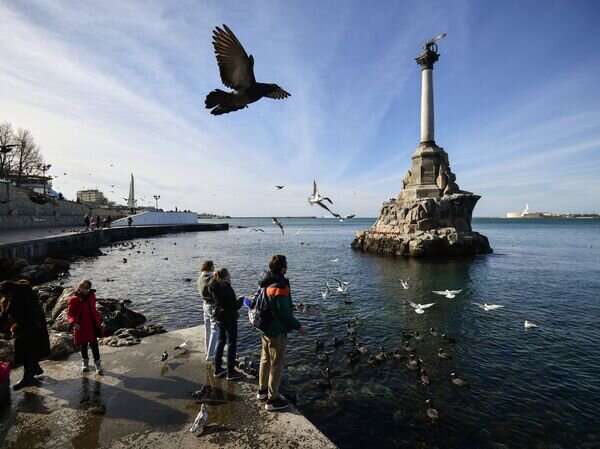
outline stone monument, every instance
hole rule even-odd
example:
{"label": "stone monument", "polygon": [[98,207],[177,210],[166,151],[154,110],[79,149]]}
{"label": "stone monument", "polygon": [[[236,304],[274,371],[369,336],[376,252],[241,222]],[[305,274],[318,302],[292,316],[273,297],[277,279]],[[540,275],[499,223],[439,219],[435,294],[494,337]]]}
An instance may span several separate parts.
{"label": "stone monument", "polygon": [[380,216],[371,228],[365,231],[358,231],[352,245],[355,249],[382,254],[414,256],[452,256],[486,254],[492,252],[487,237],[471,230],[472,212],[480,196],[460,189],[456,182],[456,178],[450,167],[448,155],[442,148],[436,145],[434,135],[433,66],[439,57],[436,41],[446,36],[442,34],[426,42],[423,47],[423,51],[415,60],[422,70],[421,123],[421,141],[412,157],[412,166],[406,174],[402,182],[402,188],[398,197],[385,202],[381,209]]}

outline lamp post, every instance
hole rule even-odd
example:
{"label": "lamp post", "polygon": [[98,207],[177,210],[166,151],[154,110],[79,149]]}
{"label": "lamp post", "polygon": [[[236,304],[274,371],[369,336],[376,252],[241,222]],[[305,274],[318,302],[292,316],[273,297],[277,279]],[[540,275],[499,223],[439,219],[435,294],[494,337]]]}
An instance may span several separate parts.
{"label": "lamp post", "polygon": [[46,179],[45,175],[46,171],[50,169],[51,168],[51,164],[37,164],[37,168],[43,172],[44,190],[43,194],[47,194],[46,187]]}
{"label": "lamp post", "polygon": [[160,195],[153,195],[153,196],[155,200],[155,210],[158,211],[158,200],[160,199]]}

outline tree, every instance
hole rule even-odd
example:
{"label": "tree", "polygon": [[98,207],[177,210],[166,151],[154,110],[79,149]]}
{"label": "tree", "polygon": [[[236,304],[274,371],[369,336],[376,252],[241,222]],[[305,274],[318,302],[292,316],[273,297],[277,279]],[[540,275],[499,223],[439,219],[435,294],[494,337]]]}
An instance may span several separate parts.
{"label": "tree", "polygon": [[38,165],[43,164],[43,159],[41,155],[39,147],[35,143],[34,139],[30,131],[25,129],[19,128],[14,139],[16,146],[13,151],[15,154],[14,156],[13,171],[15,175],[15,180],[17,187],[21,184],[24,178],[30,175],[39,173]]}
{"label": "tree", "polygon": [[[11,151],[5,152],[0,152],[0,179],[8,179],[8,175],[12,168],[15,155],[14,149]],[[2,122],[0,125],[0,146],[10,145],[14,143],[14,132],[11,123],[7,122]]]}

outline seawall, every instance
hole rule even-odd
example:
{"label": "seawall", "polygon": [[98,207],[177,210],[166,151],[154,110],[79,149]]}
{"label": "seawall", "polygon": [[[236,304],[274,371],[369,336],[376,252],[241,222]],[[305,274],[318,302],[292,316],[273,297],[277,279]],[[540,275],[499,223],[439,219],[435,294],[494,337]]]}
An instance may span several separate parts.
{"label": "seawall", "polygon": [[104,229],[96,231],[66,233],[61,235],[7,243],[0,245],[0,258],[23,258],[31,261],[35,261],[50,257],[59,257],[69,254],[77,254],[96,249],[114,242],[138,238],[145,238],[172,233],[212,231],[222,231],[230,229],[228,224],[210,223],[200,224],[145,226],[138,226]]}

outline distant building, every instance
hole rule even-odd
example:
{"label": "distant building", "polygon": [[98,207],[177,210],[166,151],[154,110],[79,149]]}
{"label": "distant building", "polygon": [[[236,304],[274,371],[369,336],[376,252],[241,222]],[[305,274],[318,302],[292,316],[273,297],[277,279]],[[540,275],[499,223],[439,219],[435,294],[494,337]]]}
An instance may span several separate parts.
{"label": "distant building", "polygon": [[19,187],[31,190],[38,193],[46,194],[50,194],[50,196],[55,196],[58,194],[52,190],[52,177],[48,176],[32,175],[23,175],[19,177],[17,173],[10,171],[6,179]]}
{"label": "distant building", "polygon": [[77,191],[76,195],[77,197],[77,202],[82,204],[95,205],[107,205],[108,201],[102,192],[96,189],[86,190]]}

